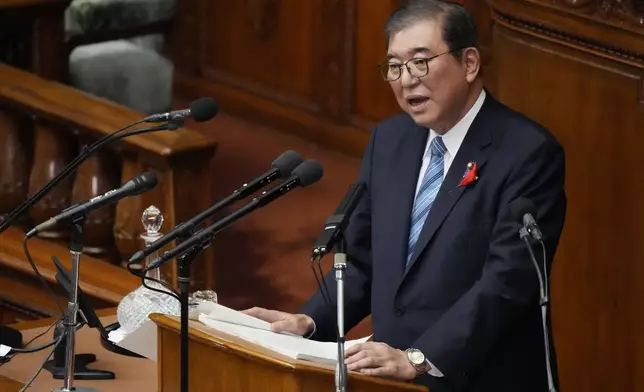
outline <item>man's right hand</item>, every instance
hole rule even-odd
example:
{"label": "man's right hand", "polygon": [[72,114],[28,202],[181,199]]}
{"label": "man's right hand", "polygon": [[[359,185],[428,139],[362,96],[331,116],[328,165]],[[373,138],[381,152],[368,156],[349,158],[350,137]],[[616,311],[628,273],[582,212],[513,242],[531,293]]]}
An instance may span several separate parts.
{"label": "man's right hand", "polygon": [[242,311],[242,313],[261,319],[270,323],[272,331],[277,333],[282,332],[287,332],[302,336],[306,335],[313,331],[314,326],[314,322],[312,318],[304,314],[292,314],[275,310],[271,310],[258,307],[254,307]]}

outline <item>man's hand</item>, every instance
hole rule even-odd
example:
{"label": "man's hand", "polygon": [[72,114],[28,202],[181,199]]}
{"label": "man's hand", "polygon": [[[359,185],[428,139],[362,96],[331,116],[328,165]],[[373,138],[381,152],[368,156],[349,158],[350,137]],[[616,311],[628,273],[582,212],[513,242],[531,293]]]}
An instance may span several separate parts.
{"label": "man's hand", "polygon": [[405,352],[400,350],[395,349],[383,343],[373,342],[365,342],[348,348],[345,352],[345,361],[348,371],[356,371],[368,375],[393,378],[399,380],[411,380],[417,377],[417,371],[409,361]]}
{"label": "man's hand", "polygon": [[270,310],[258,307],[253,307],[253,308],[241,311],[243,313],[258,318],[271,323],[271,330],[274,332],[287,332],[302,336],[306,335],[312,331],[314,326],[314,322],[312,318],[303,314],[292,314],[274,310]]}

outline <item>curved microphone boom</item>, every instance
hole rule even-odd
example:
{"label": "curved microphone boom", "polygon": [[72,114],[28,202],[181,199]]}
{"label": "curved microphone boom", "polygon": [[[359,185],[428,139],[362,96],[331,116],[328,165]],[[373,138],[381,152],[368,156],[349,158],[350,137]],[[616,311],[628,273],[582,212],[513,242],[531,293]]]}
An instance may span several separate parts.
{"label": "curved microphone boom", "polygon": [[171,250],[158,257],[149,264],[145,271],[156,268],[179,256],[195,247],[200,246],[210,241],[215,234],[237,220],[245,216],[251,212],[273,201],[299,186],[305,187],[319,181],[323,175],[323,167],[315,160],[310,159],[303,162],[293,170],[291,177],[272,189],[264,192],[242,207],[207,228],[201,230],[189,239],[183,242]]}
{"label": "curved microphone boom", "polygon": [[[543,236],[535,220],[536,213],[536,209],[533,203],[529,200],[523,197],[519,197],[510,203],[510,211],[516,221],[522,222],[522,226],[519,231],[520,237],[525,243],[537,274],[540,290],[540,302],[543,334],[544,340],[547,378],[549,392],[556,392],[552,370],[550,348],[550,340],[547,315],[548,311],[549,299],[548,276],[545,244],[542,240]],[[530,237],[539,242],[543,251],[543,271],[541,271],[538,264],[528,237]]]}
{"label": "curved microphone boom", "polygon": [[214,117],[218,112],[219,108],[216,102],[211,98],[201,98],[191,102],[189,109],[178,110],[169,112],[150,115],[143,120],[145,122],[171,122],[178,121],[182,122],[186,118],[192,117],[194,121],[199,122],[207,121]]}
{"label": "curved microphone boom", "polygon": [[542,234],[535,220],[536,209],[533,203],[529,200],[523,197],[519,197],[513,201],[510,205],[512,215],[517,219],[521,221],[528,232],[535,240],[540,241],[542,240]]}
{"label": "curved microphone boom", "polygon": [[115,202],[123,198],[140,194],[153,188],[157,185],[157,178],[154,172],[147,172],[132,179],[127,182],[120,188],[109,191],[104,194],[91,199],[88,201],[68,208],[52,218],[36,226],[27,233],[26,237],[30,238],[42,231],[46,230],[54,226],[60,222],[68,221],[80,216],[85,215],[96,209]]}
{"label": "curved microphone boom", "polygon": [[165,235],[134,254],[129,260],[130,263],[141,261],[146,257],[162,248],[164,246],[176,239],[183,236],[189,236],[196,227],[230,204],[243,199],[266,186],[274,180],[288,178],[296,167],[301,164],[303,160],[299,153],[291,150],[285,152],[273,161],[271,170],[245,184],[230,195],[187,221],[178,225]]}

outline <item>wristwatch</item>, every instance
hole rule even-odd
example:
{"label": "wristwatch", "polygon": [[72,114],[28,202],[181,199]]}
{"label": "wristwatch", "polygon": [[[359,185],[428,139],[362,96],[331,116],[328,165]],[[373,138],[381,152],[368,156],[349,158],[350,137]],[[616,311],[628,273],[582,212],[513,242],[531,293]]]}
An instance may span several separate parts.
{"label": "wristwatch", "polygon": [[419,375],[426,373],[431,369],[431,367],[424,354],[418,349],[410,348],[406,350],[407,357],[409,361],[416,370]]}

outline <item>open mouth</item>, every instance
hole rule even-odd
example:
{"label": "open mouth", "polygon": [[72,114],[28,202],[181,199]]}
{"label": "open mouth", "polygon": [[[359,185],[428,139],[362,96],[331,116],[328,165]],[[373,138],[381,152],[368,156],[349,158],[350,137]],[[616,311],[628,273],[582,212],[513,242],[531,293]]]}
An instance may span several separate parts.
{"label": "open mouth", "polygon": [[420,108],[430,99],[426,97],[414,97],[407,99],[408,103],[412,109],[415,109]]}

